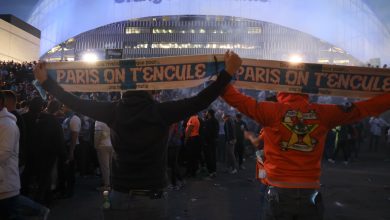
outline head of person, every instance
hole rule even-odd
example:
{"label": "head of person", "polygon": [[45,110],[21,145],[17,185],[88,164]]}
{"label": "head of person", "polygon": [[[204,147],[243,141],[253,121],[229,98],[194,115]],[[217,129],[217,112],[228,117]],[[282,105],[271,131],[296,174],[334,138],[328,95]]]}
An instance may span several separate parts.
{"label": "head of person", "polygon": [[16,110],[17,98],[16,93],[11,90],[4,90],[3,92],[5,96],[5,106],[9,112],[10,111]]}
{"label": "head of person", "polygon": [[225,113],[222,115],[222,119],[225,121],[229,120],[230,116],[229,114]]}
{"label": "head of person", "polygon": [[242,120],[242,115],[239,113],[236,114],[236,118],[238,121]]}
{"label": "head of person", "polygon": [[272,93],[268,93],[266,96],[265,101],[273,102],[277,102],[277,98],[275,93],[273,91]]}
{"label": "head of person", "polygon": [[29,111],[34,113],[38,113],[42,111],[44,106],[44,102],[42,98],[40,97],[35,97],[30,101],[29,106]]}
{"label": "head of person", "polygon": [[212,109],[208,109],[206,112],[206,116],[208,119],[214,117],[215,113],[216,112]]}
{"label": "head of person", "polygon": [[60,110],[61,106],[61,104],[56,100],[51,100],[48,104],[47,108],[47,112],[51,114],[55,114],[56,112]]}
{"label": "head of person", "polygon": [[278,102],[283,103],[290,103],[298,101],[304,101],[308,102],[309,100],[309,95],[301,93],[294,93],[282,92],[278,92],[276,97]]}
{"label": "head of person", "polygon": [[27,101],[24,100],[20,102],[20,108],[26,108],[28,105]]}
{"label": "head of person", "polygon": [[63,104],[62,109],[65,115],[66,114],[73,112],[72,111],[72,109],[65,105],[64,106]]}

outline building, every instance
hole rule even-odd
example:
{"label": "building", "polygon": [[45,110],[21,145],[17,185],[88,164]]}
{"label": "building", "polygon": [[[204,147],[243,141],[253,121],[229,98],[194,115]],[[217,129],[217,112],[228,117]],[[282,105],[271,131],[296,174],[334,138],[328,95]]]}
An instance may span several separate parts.
{"label": "building", "polygon": [[292,0],[197,0],[112,0],[100,1],[86,0],[82,1],[70,0],[40,0],[33,12],[28,22],[42,30],[42,44],[40,54],[44,60],[77,60],[95,55],[98,59],[152,57],[182,55],[223,53],[227,49],[234,49],[243,57],[261,59],[286,60],[352,65],[362,65],[370,60],[385,63],[390,61],[390,34],[388,30],[362,0],[334,0],[330,1]]}
{"label": "building", "polygon": [[27,61],[33,61],[39,59],[40,42],[40,31],[23,21],[14,16],[7,14],[2,14],[0,17],[0,60],[11,61],[11,60],[20,62]]}

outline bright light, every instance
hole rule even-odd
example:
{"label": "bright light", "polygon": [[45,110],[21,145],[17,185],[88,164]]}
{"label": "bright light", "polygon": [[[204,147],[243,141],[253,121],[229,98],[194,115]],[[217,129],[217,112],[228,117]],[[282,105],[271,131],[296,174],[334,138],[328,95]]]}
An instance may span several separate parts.
{"label": "bright light", "polygon": [[98,56],[94,53],[85,53],[84,55],[83,53],[82,59],[83,61],[90,62],[96,62],[98,60]]}
{"label": "bright light", "polygon": [[289,62],[296,63],[300,63],[304,60],[303,59],[300,55],[291,55],[289,59]]}

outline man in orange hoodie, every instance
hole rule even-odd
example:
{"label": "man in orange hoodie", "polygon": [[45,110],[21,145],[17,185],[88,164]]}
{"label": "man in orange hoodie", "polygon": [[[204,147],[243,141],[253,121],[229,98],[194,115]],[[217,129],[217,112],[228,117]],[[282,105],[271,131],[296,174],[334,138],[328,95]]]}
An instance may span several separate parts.
{"label": "man in orange hoodie", "polygon": [[263,219],[300,219],[307,219],[312,220],[323,219],[323,207],[321,195],[319,191],[320,185],[321,161],[326,135],[329,130],[338,125],[347,124],[360,120],[368,116],[379,114],[390,108],[390,94],[380,95],[364,101],[356,102],[348,106],[331,105],[310,103],[306,94],[297,94],[281,92],[277,95],[278,102],[258,102],[251,97],[246,96],[237,91],[232,85],[228,85],[222,97],[228,104],[234,107],[239,111],[263,125],[264,133],[264,154],[266,159],[264,165],[266,176],[264,181],[267,186],[264,204]]}

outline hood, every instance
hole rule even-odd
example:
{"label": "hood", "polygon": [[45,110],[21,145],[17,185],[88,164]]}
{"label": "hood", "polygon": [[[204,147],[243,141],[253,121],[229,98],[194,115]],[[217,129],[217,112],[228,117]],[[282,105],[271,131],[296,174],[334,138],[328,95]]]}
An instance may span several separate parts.
{"label": "hood", "polygon": [[309,97],[307,94],[297,93],[296,93],[278,92],[277,97],[277,101],[281,103],[287,103],[302,102],[309,102]]}
{"label": "hood", "polygon": [[121,101],[119,103],[119,108],[117,113],[121,120],[117,123],[124,124],[135,124],[141,121],[151,121],[153,117],[151,115],[153,107],[156,102],[148,92],[144,91],[128,91],[123,94]]}
{"label": "hood", "polygon": [[138,106],[144,104],[150,104],[155,102],[152,97],[148,92],[144,91],[128,91],[124,93],[121,101],[124,105],[129,106]]}
{"label": "hood", "polygon": [[6,110],[8,109],[4,107],[0,112],[0,119],[7,118],[8,118],[16,122],[17,121],[16,116],[15,116],[11,113]]}

